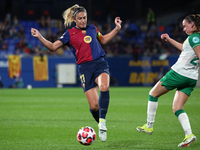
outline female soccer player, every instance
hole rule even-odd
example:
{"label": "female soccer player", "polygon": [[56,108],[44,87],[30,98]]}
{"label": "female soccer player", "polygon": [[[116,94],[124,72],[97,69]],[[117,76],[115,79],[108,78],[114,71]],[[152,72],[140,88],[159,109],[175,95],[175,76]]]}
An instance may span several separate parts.
{"label": "female soccer player", "polygon": [[[52,43],[44,38],[37,29],[31,28],[31,32],[32,36],[37,37],[42,43],[46,47],[51,51],[56,51],[60,47],[67,44],[70,48],[75,57],[77,63],[79,67],[79,73],[83,89],[87,98],[90,107],[90,111],[95,119],[99,124],[99,137],[102,141],[106,141],[107,135],[106,120],[105,120],[108,108],[109,102],[109,81],[110,83],[109,67],[107,63],[104,58],[105,53],[100,44],[105,44],[109,42],[118,32],[121,28],[121,22],[120,17],[115,17],[115,23],[116,27],[112,31],[105,35],[102,35],[98,30],[95,25],[87,25],[87,13],[85,8],[76,4],[64,11],[63,15],[64,21],[65,19],[64,26],[70,26],[72,22],[76,22],[76,26],[72,28],[67,30],[60,38],[60,39]],[[98,96],[98,87],[100,91],[100,96]]]}
{"label": "female soccer player", "polygon": [[191,93],[195,87],[198,79],[198,73],[200,54],[200,14],[192,15],[185,17],[182,23],[183,27],[183,31],[188,35],[189,35],[183,44],[180,43],[170,38],[168,34],[162,34],[160,38],[176,47],[178,49],[182,51],[176,63],[172,66],[170,71],[153,87],[149,93],[149,98],[147,112],[147,123],[142,126],[138,126],[137,129],[140,132],[151,134],[153,133],[153,125],[155,117],[158,104],[158,98],[171,90],[176,89],[175,96],[173,102],[173,112],[177,117],[185,133],[185,137],[183,141],[177,147],[186,147],[197,139],[195,135],[192,132],[188,116],[183,109],[184,105],[188,99]]}

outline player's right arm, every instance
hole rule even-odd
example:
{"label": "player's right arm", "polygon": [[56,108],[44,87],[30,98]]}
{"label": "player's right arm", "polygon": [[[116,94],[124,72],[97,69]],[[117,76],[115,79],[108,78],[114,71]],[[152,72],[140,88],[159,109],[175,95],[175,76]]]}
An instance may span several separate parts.
{"label": "player's right arm", "polygon": [[162,34],[161,37],[161,39],[166,40],[164,41],[168,42],[181,51],[182,51],[183,45],[184,44],[180,43],[169,37],[169,35],[165,33],[166,34]]}
{"label": "player's right arm", "polygon": [[31,32],[32,36],[36,37],[40,40],[43,45],[51,51],[55,51],[62,46],[63,46],[63,43],[59,40],[58,40],[53,43],[45,39],[40,33],[37,29],[33,28],[31,28]]}

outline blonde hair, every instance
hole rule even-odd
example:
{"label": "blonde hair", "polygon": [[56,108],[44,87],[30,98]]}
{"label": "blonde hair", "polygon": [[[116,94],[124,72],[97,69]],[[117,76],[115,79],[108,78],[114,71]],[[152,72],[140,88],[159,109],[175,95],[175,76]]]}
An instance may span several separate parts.
{"label": "blonde hair", "polygon": [[74,5],[63,12],[63,18],[65,21],[64,22],[65,28],[67,26],[71,26],[71,22],[72,23],[74,18],[76,17],[76,13],[80,12],[81,11],[87,12],[86,11],[86,9],[84,7],[80,6],[77,4]]}

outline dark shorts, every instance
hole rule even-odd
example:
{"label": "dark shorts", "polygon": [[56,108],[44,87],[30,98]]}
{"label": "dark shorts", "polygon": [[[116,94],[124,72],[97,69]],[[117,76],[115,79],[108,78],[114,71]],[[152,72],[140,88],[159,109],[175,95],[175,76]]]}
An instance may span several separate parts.
{"label": "dark shorts", "polygon": [[109,72],[109,67],[107,61],[103,58],[99,58],[99,59],[84,63],[80,64],[79,67],[79,74],[81,82],[81,84],[83,88],[84,92],[97,86],[97,83],[96,85],[95,80],[100,74],[104,73],[108,73],[106,74],[110,75]]}
{"label": "dark shorts", "polygon": [[191,79],[183,76],[177,73],[171,69],[160,81],[162,82],[161,85],[163,85],[166,89],[171,90],[176,89],[180,91],[181,91],[189,96],[190,96],[191,93],[194,89],[196,85],[197,81],[198,80]]}

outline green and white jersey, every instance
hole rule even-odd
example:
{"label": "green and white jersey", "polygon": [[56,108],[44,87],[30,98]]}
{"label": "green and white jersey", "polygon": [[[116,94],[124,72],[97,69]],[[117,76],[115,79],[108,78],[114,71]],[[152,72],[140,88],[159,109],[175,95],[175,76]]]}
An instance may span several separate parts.
{"label": "green and white jersey", "polygon": [[196,80],[198,80],[198,74],[199,64],[199,60],[194,50],[193,50],[196,46],[200,45],[200,35],[199,33],[195,33],[191,35],[185,40],[183,44],[183,48],[181,53],[177,61],[172,67],[173,70],[179,74],[186,77]]}

